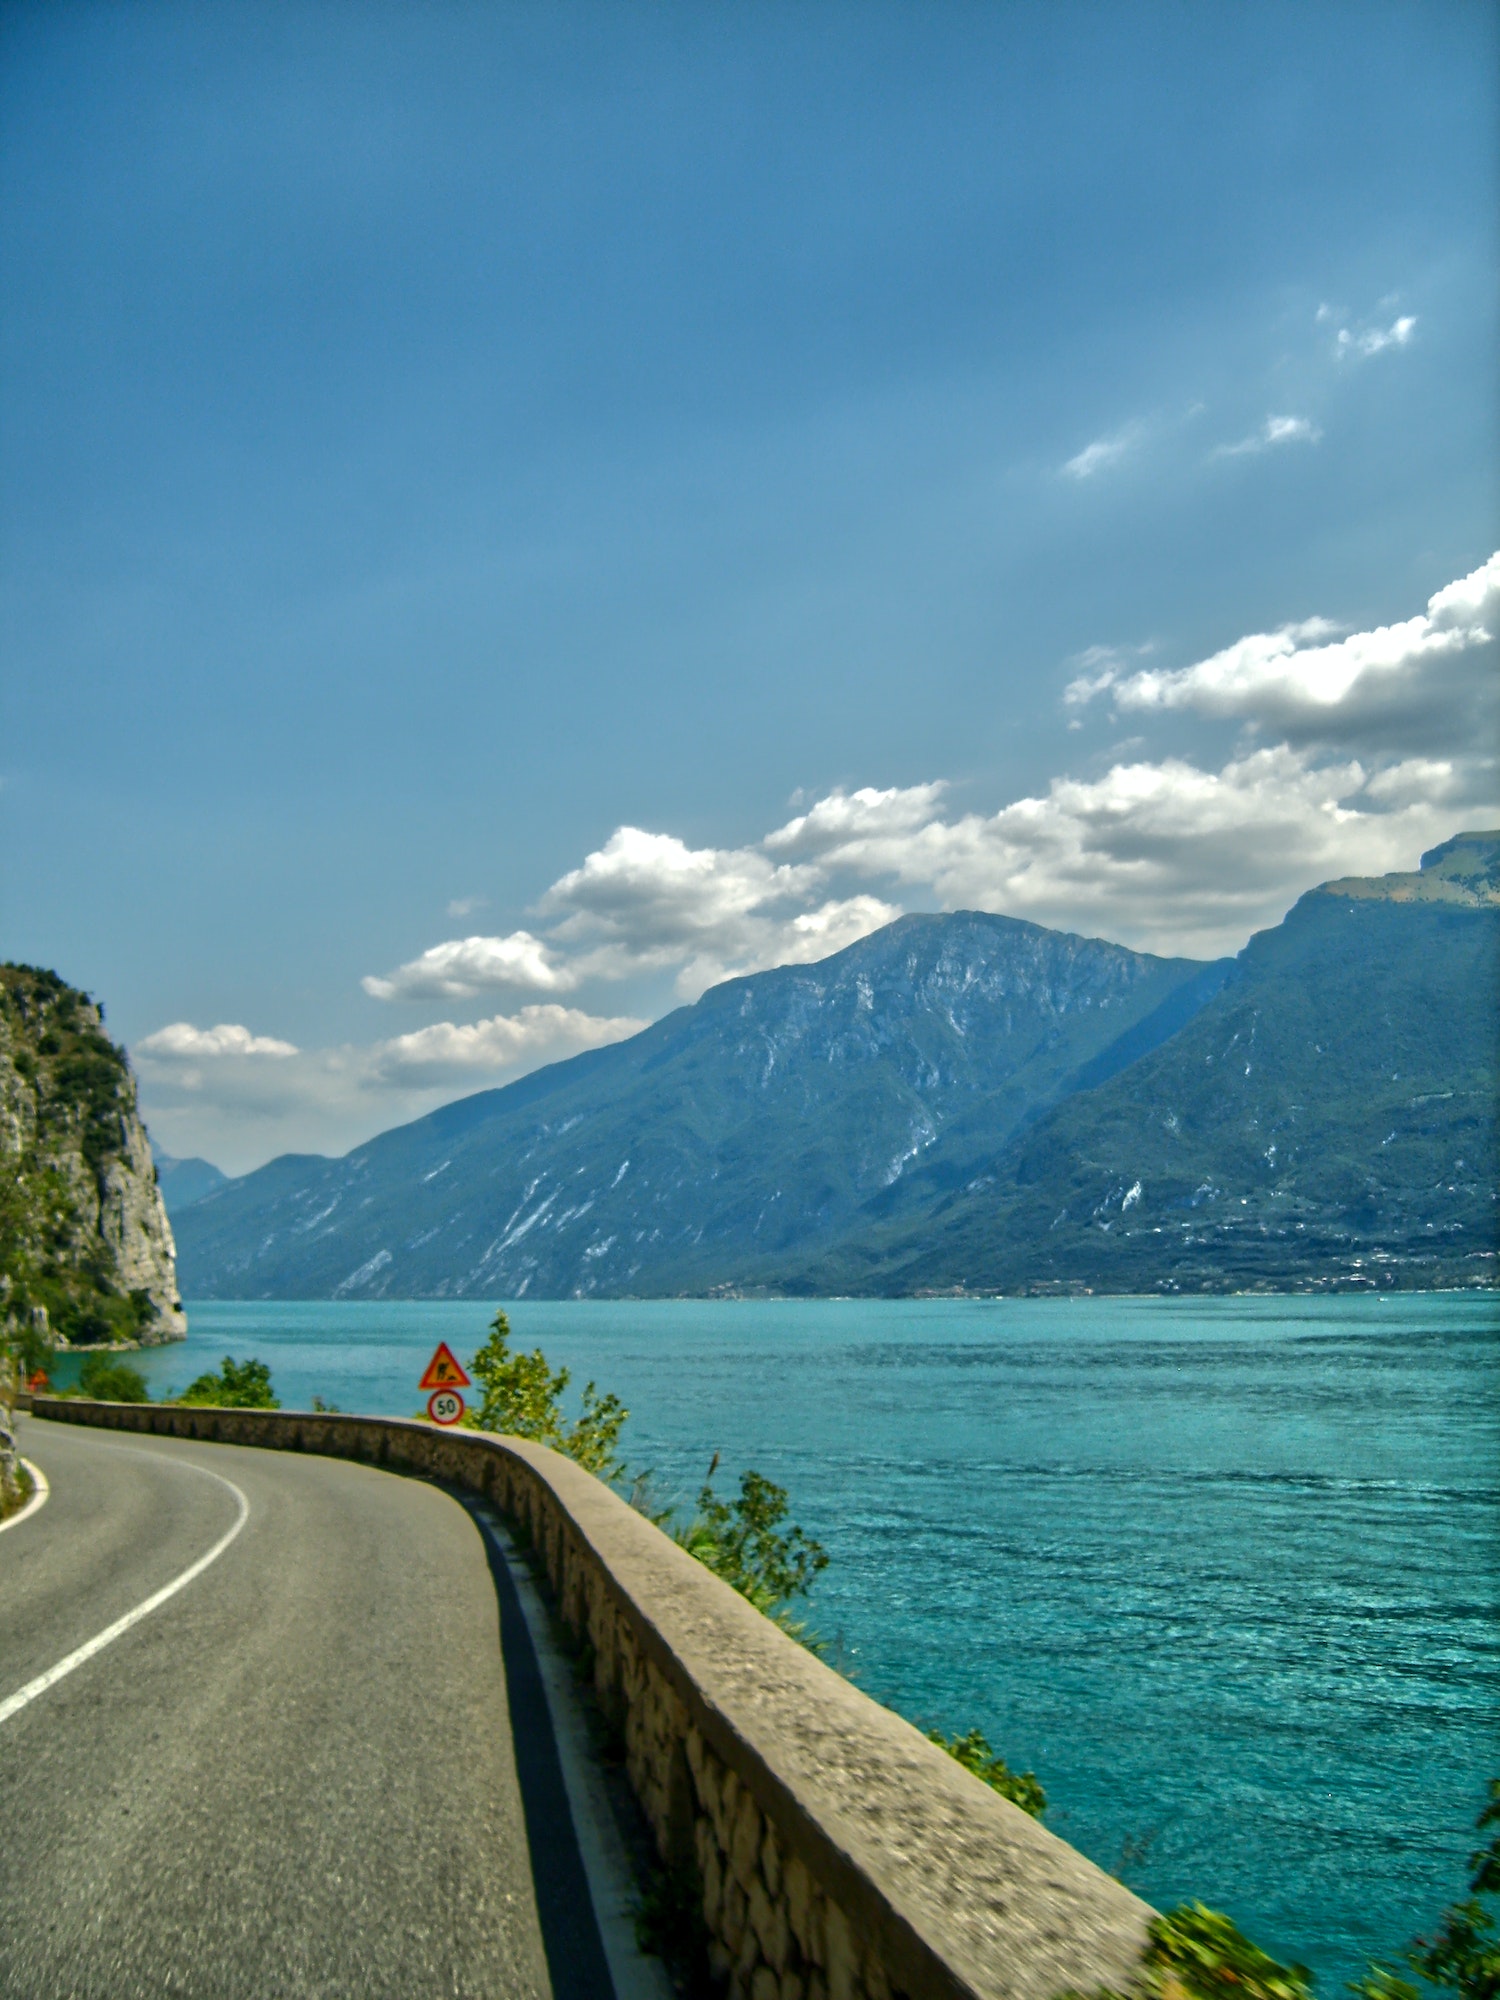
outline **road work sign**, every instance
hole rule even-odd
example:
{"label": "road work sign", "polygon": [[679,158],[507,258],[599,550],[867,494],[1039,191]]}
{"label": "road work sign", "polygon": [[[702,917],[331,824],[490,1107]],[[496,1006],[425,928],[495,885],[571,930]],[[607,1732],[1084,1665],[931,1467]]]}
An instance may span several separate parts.
{"label": "road work sign", "polygon": [[440,1389],[431,1394],[427,1407],[430,1419],[437,1425],[451,1425],[457,1423],[465,1413],[466,1406],[464,1398],[456,1390]]}
{"label": "road work sign", "polygon": [[470,1379],[446,1343],[440,1342],[418,1386],[424,1390],[459,1389],[470,1385]]}

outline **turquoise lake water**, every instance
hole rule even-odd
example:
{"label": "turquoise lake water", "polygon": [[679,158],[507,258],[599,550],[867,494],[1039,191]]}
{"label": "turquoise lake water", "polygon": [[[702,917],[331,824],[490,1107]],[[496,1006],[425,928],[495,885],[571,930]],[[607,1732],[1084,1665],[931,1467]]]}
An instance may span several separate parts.
{"label": "turquoise lake water", "polygon": [[[627,1400],[626,1454],[668,1493],[691,1498],[716,1449],[729,1475],[751,1465],[790,1488],[795,1514],[832,1555],[813,1597],[813,1621],[866,1691],[924,1725],[982,1729],[1014,1766],[1035,1769],[1051,1801],[1046,1823],[1161,1907],[1191,1896],[1227,1910],[1267,1949],[1312,1965],[1328,1997],[1371,1956],[1389,1956],[1461,1892],[1485,1780],[1500,1771],[1500,1333],[1493,1298],[1412,1296],[1329,1300],[525,1303],[508,1308],[517,1337]],[[190,1341],[142,1358],[157,1394],[230,1353],[266,1359],[287,1407],[320,1395],[352,1411],[412,1413],[418,1377],[438,1337],[472,1355],[492,1307],[425,1303],[190,1304]]]}

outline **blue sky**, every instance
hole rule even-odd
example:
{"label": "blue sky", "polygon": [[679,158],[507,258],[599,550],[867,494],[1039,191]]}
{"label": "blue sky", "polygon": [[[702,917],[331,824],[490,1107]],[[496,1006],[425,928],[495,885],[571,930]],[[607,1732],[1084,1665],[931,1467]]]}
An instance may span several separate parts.
{"label": "blue sky", "polygon": [[283,1148],[337,1150],[421,1108],[626,1031],[727,973],[832,950],[901,909],[980,906],[1175,952],[1231,950],[1319,878],[1414,863],[1422,846],[1496,815],[1495,721],[1497,16],[1488,6],[818,5],[13,5],[0,14],[1,949],[88,986],[132,1049],[157,1138],[240,1170]]}

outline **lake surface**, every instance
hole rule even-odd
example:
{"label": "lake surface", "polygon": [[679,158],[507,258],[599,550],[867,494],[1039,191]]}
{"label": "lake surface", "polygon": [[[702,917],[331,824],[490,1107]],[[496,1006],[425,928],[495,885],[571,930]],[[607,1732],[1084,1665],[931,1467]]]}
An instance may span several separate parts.
{"label": "lake surface", "polygon": [[[1266,1949],[1310,1963],[1329,1997],[1373,1955],[1389,1957],[1461,1893],[1485,1780],[1500,1771],[1500,1337],[1495,1299],[1455,1294],[1321,1300],[528,1303],[508,1307],[517,1339],[622,1395],[632,1410],[624,1446],[665,1492],[691,1499],[716,1449],[729,1476],[751,1465],[790,1488],[794,1513],[832,1555],[813,1597],[813,1621],[866,1691],[926,1726],[982,1729],[1015,1767],[1034,1768],[1051,1801],[1046,1823],[1161,1907],[1190,1896],[1228,1910]],[[413,1413],[420,1372],[439,1337],[468,1360],[493,1310],[477,1303],[190,1304],[190,1341],[142,1358],[157,1394],[230,1353],[267,1360],[284,1404],[305,1407],[315,1393],[353,1411]]]}

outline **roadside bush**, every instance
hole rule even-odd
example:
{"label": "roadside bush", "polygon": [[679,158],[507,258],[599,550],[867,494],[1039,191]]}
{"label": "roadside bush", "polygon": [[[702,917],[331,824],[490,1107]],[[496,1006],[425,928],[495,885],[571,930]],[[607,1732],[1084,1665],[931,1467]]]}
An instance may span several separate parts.
{"label": "roadside bush", "polygon": [[197,1378],[172,1400],[182,1405],[214,1407],[261,1409],[279,1409],[280,1403],[273,1393],[270,1367],[254,1358],[239,1363],[225,1355],[218,1374],[206,1373]]}
{"label": "roadside bush", "polygon": [[792,1600],[806,1595],[829,1559],[822,1545],[795,1524],[782,1526],[790,1510],[787,1491],[752,1469],[741,1474],[739,1498],[726,1502],[716,1492],[711,1481],[719,1460],[716,1453],[698,1497],[696,1516],[674,1534],[680,1546],[721,1577],[758,1609],[815,1650],[820,1649],[790,1612]]}
{"label": "roadside bush", "polygon": [[1039,1819],[1044,1815],[1047,1805],[1045,1791],[1033,1772],[1014,1773],[977,1728],[950,1739],[938,1731],[928,1731],[929,1739],[945,1750],[964,1768],[1030,1815]]}
{"label": "roadside bush", "polygon": [[464,1418],[467,1427],[522,1437],[563,1452],[604,1481],[618,1481],[627,1470],[615,1447],[629,1412],[614,1394],[600,1394],[591,1380],[583,1390],[581,1415],[570,1425],[564,1418],[560,1401],[572,1377],[566,1366],[553,1371],[539,1347],[528,1353],[512,1352],[507,1314],[499,1310],[491,1324],[490,1337],[470,1362],[470,1371],[484,1390],[480,1407]]}
{"label": "roadside bush", "polygon": [[[1280,1964],[1254,1945],[1227,1916],[1195,1902],[1180,1905],[1151,1921],[1141,1975],[1129,1997],[1102,1991],[1091,2000],[1312,2000],[1314,1980],[1306,1966]],[[1463,2000],[1500,2000],[1500,1945],[1495,1938],[1496,1918],[1484,1899],[1500,1893],[1500,1778],[1488,1784],[1488,1801],[1477,1818],[1477,1829],[1496,1828],[1487,1845],[1470,1855],[1470,1896],[1448,1908],[1433,1939],[1417,1938],[1402,1955],[1404,1965],[1419,1976],[1420,1985],[1376,1963],[1347,1988],[1359,2000],[1421,2000],[1435,1988],[1455,1993]],[[1083,2000],[1083,1996],[1067,1992],[1057,2000]]]}
{"label": "roadside bush", "polygon": [[137,1367],[106,1354],[91,1354],[83,1361],[77,1384],[77,1394],[93,1400],[140,1404],[150,1400],[146,1379]]}

